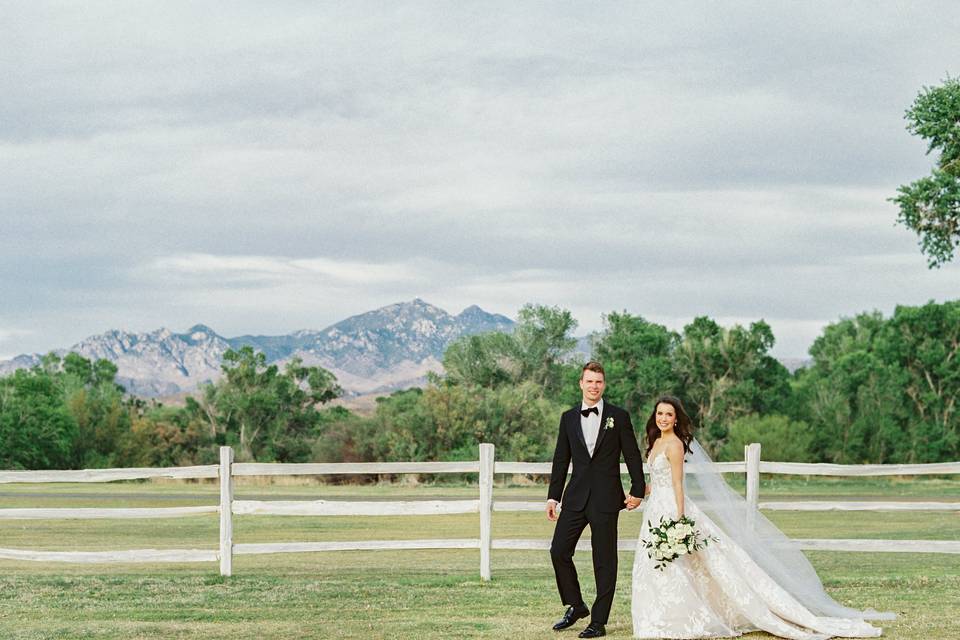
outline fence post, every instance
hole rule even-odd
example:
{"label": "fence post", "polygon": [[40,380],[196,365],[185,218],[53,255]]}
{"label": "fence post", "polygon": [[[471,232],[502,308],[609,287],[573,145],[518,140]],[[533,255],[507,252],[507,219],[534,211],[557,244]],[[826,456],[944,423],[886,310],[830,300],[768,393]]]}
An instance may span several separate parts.
{"label": "fence post", "polygon": [[479,477],[480,505],[480,573],[482,581],[489,581],[491,577],[492,521],[493,491],[495,448],[494,444],[482,443],[480,447],[480,473]]}
{"label": "fence post", "polygon": [[748,525],[752,528],[754,515],[758,509],[759,497],[759,472],[761,451],[761,447],[760,443],[752,443],[745,446],[746,480],[746,501],[748,505]]}
{"label": "fence post", "polygon": [[220,575],[225,576],[232,576],[232,506],[233,496],[232,463],[235,455],[231,446],[221,446],[220,451],[220,466],[219,470],[220,492],[220,536],[219,547]]}

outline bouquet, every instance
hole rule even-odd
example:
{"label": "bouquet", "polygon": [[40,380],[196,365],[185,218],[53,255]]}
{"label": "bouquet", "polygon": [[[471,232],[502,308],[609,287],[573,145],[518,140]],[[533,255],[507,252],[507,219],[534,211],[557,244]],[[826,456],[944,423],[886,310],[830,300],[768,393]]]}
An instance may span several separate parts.
{"label": "bouquet", "polygon": [[671,520],[661,517],[659,526],[655,526],[648,520],[649,530],[654,539],[644,542],[649,557],[655,561],[655,568],[662,571],[668,564],[680,556],[690,554],[707,546],[710,541],[717,541],[714,536],[705,536],[695,528],[695,521],[685,516],[675,520]]}

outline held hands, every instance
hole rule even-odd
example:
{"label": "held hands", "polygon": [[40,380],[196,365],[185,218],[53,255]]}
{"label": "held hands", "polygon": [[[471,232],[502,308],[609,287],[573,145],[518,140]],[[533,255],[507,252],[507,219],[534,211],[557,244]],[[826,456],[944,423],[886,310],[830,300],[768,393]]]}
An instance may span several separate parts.
{"label": "held hands", "polygon": [[[552,500],[547,502],[546,509],[546,514],[549,521],[556,521],[558,518],[558,503]],[[628,494],[624,501],[627,510],[633,510],[640,506],[642,499]]]}

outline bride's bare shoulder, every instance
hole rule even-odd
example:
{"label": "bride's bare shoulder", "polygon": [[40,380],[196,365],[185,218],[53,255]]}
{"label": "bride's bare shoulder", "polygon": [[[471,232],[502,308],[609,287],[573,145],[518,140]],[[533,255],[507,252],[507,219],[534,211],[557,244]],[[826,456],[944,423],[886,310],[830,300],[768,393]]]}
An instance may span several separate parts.
{"label": "bride's bare shoulder", "polygon": [[670,461],[682,464],[684,453],[684,449],[682,441],[678,438],[674,438],[665,443],[664,447],[666,455]]}

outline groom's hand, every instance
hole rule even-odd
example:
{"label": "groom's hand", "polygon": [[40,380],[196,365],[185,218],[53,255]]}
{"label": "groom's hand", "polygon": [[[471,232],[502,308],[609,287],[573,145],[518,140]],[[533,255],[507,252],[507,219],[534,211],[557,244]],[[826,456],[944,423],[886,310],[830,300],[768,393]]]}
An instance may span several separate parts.
{"label": "groom's hand", "polygon": [[641,499],[628,494],[624,501],[626,506],[627,510],[632,510],[638,507],[641,503]]}
{"label": "groom's hand", "polygon": [[546,508],[546,512],[548,520],[552,521],[556,521],[558,518],[557,511],[557,507],[558,503],[553,500],[548,500]]}

